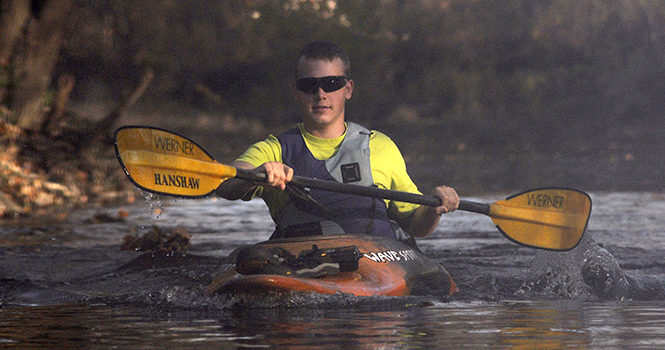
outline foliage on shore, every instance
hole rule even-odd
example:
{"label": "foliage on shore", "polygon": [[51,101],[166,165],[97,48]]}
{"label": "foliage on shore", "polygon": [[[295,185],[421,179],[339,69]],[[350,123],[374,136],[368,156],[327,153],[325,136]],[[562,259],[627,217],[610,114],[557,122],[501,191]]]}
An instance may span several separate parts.
{"label": "foliage on shore", "polygon": [[67,210],[91,205],[96,206],[108,204],[133,202],[136,192],[132,187],[118,164],[110,138],[87,128],[85,123],[81,122],[76,128],[61,128],[58,133],[46,135],[29,130],[25,130],[6,122],[0,122],[0,217],[8,219],[27,216],[54,216],[65,215]]}

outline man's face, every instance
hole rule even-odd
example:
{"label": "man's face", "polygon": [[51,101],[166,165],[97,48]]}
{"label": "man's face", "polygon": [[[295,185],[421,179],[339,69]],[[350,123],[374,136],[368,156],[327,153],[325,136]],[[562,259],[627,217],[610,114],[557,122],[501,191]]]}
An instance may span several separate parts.
{"label": "man's face", "polygon": [[[327,128],[343,125],[344,121],[345,101],[351,98],[354,86],[353,81],[349,80],[341,89],[329,92],[325,92],[323,88],[319,87],[316,92],[310,93],[297,90],[295,82],[293,86],[294,95],[303,110],[304,114],[303,120],[306,128],[310,132]],[[343,63],[338,57],[332,61],[315,59],[302,59],[298,62],[296,79],[307,78],[317,78],[333,76],[345,76]]]}

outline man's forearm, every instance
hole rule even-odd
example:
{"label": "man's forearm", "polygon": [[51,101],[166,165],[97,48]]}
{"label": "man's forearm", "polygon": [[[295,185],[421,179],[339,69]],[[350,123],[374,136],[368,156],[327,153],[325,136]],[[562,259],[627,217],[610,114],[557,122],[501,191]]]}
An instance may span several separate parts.
{"label": "man's forearm", "polygon": [[429,207],[421,205],[410,217],[403,227],[409,233],[416,237],[425,237],[432,233],[436,228],[441,217],[441,215],[436,213],[436,211]]}

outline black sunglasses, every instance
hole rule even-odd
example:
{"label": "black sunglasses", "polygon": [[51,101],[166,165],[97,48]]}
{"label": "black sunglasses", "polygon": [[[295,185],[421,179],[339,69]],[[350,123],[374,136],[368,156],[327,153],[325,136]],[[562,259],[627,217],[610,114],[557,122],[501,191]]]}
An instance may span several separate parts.
{"label": "black sunglasses", "polygon": [[298,90],[309,94],[313,94],[317,92],[319,88],[322,88],[324,92],[328,93],[331,92],[336,91],[344,87],[348,83],[349,79],[345,76],[327,76],[319,78],[305,78],[297,79],[295,83]]}

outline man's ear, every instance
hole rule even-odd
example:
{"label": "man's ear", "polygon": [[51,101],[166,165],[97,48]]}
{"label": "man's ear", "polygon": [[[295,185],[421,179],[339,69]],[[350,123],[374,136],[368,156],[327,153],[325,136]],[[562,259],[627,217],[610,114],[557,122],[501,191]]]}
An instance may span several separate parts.
{"label": "man's ear", "polygon": [[350,79],[345,87],[346,91],[346,99],[349,100],[352,96],[354,88],[354,81]]}

